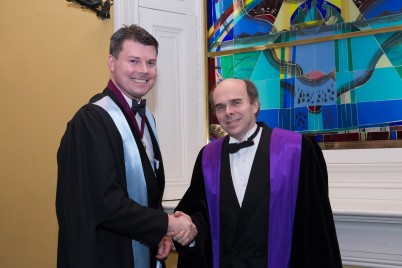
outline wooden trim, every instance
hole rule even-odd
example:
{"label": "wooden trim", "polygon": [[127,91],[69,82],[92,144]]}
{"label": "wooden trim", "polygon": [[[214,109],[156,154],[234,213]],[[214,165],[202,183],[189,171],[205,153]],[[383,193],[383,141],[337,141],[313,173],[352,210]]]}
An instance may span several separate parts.
{"label": "wooden trim", "polygon": [[374,141],[364,141],[342,142],[320,142],[319,144],[322,150],[323,149],[331,150],[338,149],[364,149],[385,148],[402,148],[402,140],[376,140]]}

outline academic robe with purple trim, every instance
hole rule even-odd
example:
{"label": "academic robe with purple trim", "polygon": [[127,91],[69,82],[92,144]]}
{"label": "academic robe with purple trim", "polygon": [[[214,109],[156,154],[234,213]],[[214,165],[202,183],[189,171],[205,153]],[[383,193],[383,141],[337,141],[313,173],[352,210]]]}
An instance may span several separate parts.
{"label": "academic robe with purple trim", "polygon": [[[194,247],[183,247],[176,243],[176,248],[179,254],[178,268],[210,268],[214,267],[227,268],[283,268],[287,267],[304,268],[323,268],[342,267],[340,254],[332,212],[328,196],[328,180],[325,160],[317,143],[302,135],[301,142],[301,150],[298,182],[288,262],[288,266],[268,265],[269,230],[270,222],[270,176],[271,140],[272,130],[262,123],[263,129],[252,167],[242,207],[238,203],[231,177],[229,155],[226,148],[228,137],[224,139],[221,153],[220,178],[219,205],[217,206],[220,212],[219,231],[219,266],[213,265],[213,245],[218,240],[211,235],[210,217],[203,171],[203,155],[205,151],[205,147],[200,151],[194,167],[191,185],[176,208],[190,215],[198,230],[198,234]],[[281,170],[282,165],[276,167]]]}

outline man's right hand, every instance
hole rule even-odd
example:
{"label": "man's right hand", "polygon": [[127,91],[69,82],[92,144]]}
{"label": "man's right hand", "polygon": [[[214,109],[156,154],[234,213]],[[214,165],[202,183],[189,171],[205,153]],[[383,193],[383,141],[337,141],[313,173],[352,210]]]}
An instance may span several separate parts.
{"label": "man's right hand", "polygon": [[173,240],[185,246],[191,243],[195,238],[198,232],[196,226],[192,222],[191,217],[184,213],[180,211],[176,211],[174,215],[168,215],[169,222],[168,223],[168,227],[167,236],[172,237]]}

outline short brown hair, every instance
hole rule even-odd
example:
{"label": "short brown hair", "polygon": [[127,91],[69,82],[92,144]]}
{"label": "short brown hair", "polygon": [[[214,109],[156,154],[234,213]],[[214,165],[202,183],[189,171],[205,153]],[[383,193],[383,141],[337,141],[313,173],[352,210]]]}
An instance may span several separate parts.
{"label": "short brown hair", "polygon": [[151,34],[141,27],[133,24],[129,26],[125,25],[118,30],[111,36],[110,43],[109,52],[113,57],[117,58],[123,47],[123,43],[127,40],[131,40],[137,43],[147,46],[153,46],[158,54],[158,42]]}

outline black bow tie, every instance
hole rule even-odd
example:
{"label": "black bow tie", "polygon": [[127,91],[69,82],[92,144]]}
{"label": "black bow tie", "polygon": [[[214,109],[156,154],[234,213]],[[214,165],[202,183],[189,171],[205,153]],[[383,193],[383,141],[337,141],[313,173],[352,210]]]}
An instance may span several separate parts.
{"label": "black bow tie", "polygon": [[257,126],[257,128],[255,132],[245,141],[238,143],[231,143],[227,145],[228,151],[231,154],[238,152],[240,149],[248,147],[254,145],[254,141],[253,140],[257,135],[259,131],[260,127]]}
{"label": "black bow tie", "polygon": [[131,108],[135,116],[136,115],[137,111],[142,118],[145,116],[146,99],[142,99],[139,104],[134,98],[132,101],[132,108]]}

